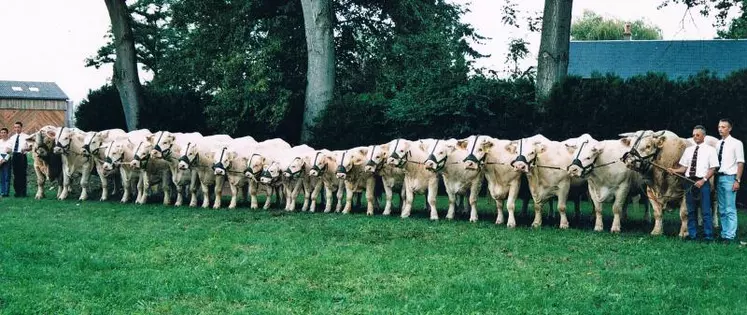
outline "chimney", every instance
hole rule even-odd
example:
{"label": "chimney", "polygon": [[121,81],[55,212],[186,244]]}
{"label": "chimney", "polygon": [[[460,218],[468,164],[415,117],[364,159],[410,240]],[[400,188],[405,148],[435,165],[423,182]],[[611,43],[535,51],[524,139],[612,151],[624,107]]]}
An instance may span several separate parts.
{"label": "chimney", "polygon": [[629,23],[625,23],[624,27],[623,40],[631,40],[632,35],[631,30],[631,24]]}

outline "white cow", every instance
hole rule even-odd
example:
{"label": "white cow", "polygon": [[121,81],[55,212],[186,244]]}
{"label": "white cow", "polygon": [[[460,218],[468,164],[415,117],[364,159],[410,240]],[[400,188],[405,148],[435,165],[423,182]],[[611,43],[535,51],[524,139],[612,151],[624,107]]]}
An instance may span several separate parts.
{"label": "white cow", "polygon": [[371,146],[368,155],[368,159],[365,165],[365,171],[381,176],[381,181],[384,188],[386,201],[384,210],[382,214],[386,216],[391,215],[393,193],[394,187],[401,187],[400,196],[400,205],[403,205],[406,194],[404,183],[405,174],[403,169],[386,163],[390,146],[391,148],[397,140],[392,140],[391,142],[380,145]]}
{"label": "white cow", "polygon": [[347,214],[351,211],[352,205],[352,200],[355,193],[361,192],[362,188],[366,190],[367,209],[365,214],[370,215],[374,215],[374,200],[375,178],[373,173],[364,171],[365,164],[367,161],[367,157],[371,148],[367,147],[358,147],[343,151],[341,154],[335,156],[337,166],[335,170],[336,176],[343,181],[345,188],[345,205],[342,212]]}
{"label": "white cow", "polygon": [[213,153],[213,171],[216,176],[215,183],[215,195],[214,209],[219,209],[221,206],[222,188],[225,181],[228,181],[232,197],[229,205],[229,209],[235,209],[239,199],[243,198],[243,189],[247,182],[247,178],[245,174],[247,163],[253,149],[258,143],[250,136],[243,137],[234,139],[226,146],[214,148]]}
{"label": "white cow", "polygon": [[249,191],[251,198],[251,209],[258,209],[257,193],[261,187],[265,191],[266,197],[263,209],[269,209],[273,192],[280,189],[282,182],[279,177],[274,178],[266,175],[263,181],[262,174],[265,169],[282,154],[282,152],[291,148],[290,144],[279,138],[276,138],[263,141],[248,149],[249,158],[246,160],[244,176],[249,179]]}
{"label": "white cow", "polygon": [[136,151],[141,144],[145,141],[145,137],[151,132],[147,130],[138,130],[129,133],[125,136],[117,138],[110,142],[104,144],[102,147],[105,153],[105,158],[102,167],[107,176],[117,170],[120,172],[123,190],[123,195],[120,202],[125,203],[129,202],[134,187],[137,194],[135,198],[136,203],[145,203],[145,188],[143,185],[143,178],[141,175],[141,170],[133,166],[130,162],[134,160]]}
{"label": "white cow", "polygon": [[315,151],[314,149],[306,145],[300,145],[289,149],[283,150],[278,154],[265,160],[264,168],[259,181],[265,184],[276,183],[281,183],[284,190],[285,202],[285,211],[294,211],[296,206],[296,198],[302,189],[304,193],[304,201],[302,211],[307,211],[311,192],[311,187],[310,178],[305,171],[304,157]]}
{"label": "white cow", "polygon": [[[33,165],[37,180],[37,191],[35,197],[38,200],[44,198],[44,185],[46,181],[53,182],[57,182],[57,189],[56,198],[62,191],[62,161],[60,155],[51,153],[54,145],[54,138],[48,136],[48,132],[55,132],[57,127],[49,125],[43,127],[38,131],[30,135],[26,140],[23,151],[33,151]],[[12,148],[8,147],[9,151]]]}
{"label": "white cow", "polygon": [[[213,169],[214,151],[227,146],[233,140],[230,136],[224,135],[214,135],[212,136],[203,137],[193,142],[188,142],[185,146],[181,156],[178,161],[178,171],[190,170],[196,174],[203,196],[202,208],[206,208],[210,207],[210,186],[216,187],[216,176]],[[196,191],[191,190],[192,195],[191,197],[190,206],[196,206],[197,198]],[[215,190],[220,192],[220,189]]]}
{"label": "white cow", "polygon": [[151,159],[150,151],[154,147],[149,140],[153,135],[146,136],[145,141],[140,142],[135,148],[133,159],[130,164],[134,169],[139,169],[143,184],[143,192],[139,200],[135,202],[139,204],[145,204],[147,200],[148,192],[153,186],[160,184],[163,192],[163,204],[167,205],[171,204],[171,180],[172,176],[168,162],[161,159]]}
{"label": "white cow", "polygon": [[166,131],[159,131],[147,138],[146,139],[152,147],[150,154],[151,159],[164,161],[168,165],[171,176],[171,180],[176,187],[176,197],[175,206],[181,206],[183,202],[183,197],[184,187],[188,185],[191,196],[190,205],[194,207],[197,203],[196,193],[197,179],[197,173],[193,172],[189,169],[179,169],[179,157],[183,155],[183,150],[191,143],[201,140],[204,137],[199,133],[173,133]]}
{"label": "white cow", "polygon": [[535,208],[535,217],[531,227],[540,227],[542,223],[542,205],[555,195],[558,199],[558,211],[561,215],[559,227],[566,230],[569,226],[566,214],[566,204],[570,187],[582,185],[585,180],[580,178],[572,178],[565,168],[572,163],[575,140],[571,139],[562,142],[552,141],[541,135],[537,135],[525,140],[519,140],[517,156],[512,163],[515,169],[524,172],[527,176]]}
{"label": "white cow", "polygon": [[101,148],[104,143],[113,141],[115,139],[126,135],[125,131],[121,129],[110,129],[97,132],[89,132],[84,139],[84,143],[82,149],[82,156],[93,159],[94,165],[96,169],[101,183],[102,193],[100,199],[102,201],[107,201],[109,193],[108,188],[108,178],[103,168],[105,153]]}
{"label": "white cow", "polygon": [[427,202],[429,206],[431,220],[438,220],[438,214],[436,206],[436,197],[438,189],[438,174],[432,171],[426,169],[424,163],[428,156],[427,148],[437,140],[428,139],[417,141],[413,141],[402,139],[396,139],[394,144],[389,149],[387,162],[391,165],[395,166],[404,170],[405,176],[404,180],[406,193],[405,202],[402,210],[401,217],[405,218],[410,216],[414,194],[422,194],[427,192]]}
{"label": "white cow", "polygon": [[628,168],[619,159],[630,150],[630,143],[626,141],[614,140],[597,141],[590,134],[584,134],[577,139],[572,162],[567,168],[568,173],[575,178],[587,178],[589,195],[594,205],[595,215],[595,231],[603,231],[603,217],[602,212],[603,202],[613,200],[613,220],[610,232],[619,233],[621,229],[621,212],[625,202],[631,191],[640,191],[644,185],[642,177],[636,172]]}
{"label": "white cow", "polygon": [[53,150],[54,154],[61,155],[62,160],[63,180],[63,188],[58,197],[59,201],[66,199],[71,189],[70,184],[71,177],[76,174],[81,174],[81,178],[80,182],[81,188],[81,192],[79,200],[83,201],[88,199],[88,186],[90,175],[95,164],[92,159],[83,155],[82,150],[86,133],[76,128],[59,127],[55,130],[51,130],[47,131],[47,136],[56,139]]}
{"label": "white cow", "polygon": [[478,195],[481,189],[484,175],[481,167],[482,161],[474,154],[481,154],[485,156],[482,152],[488,148],[488,144],[482,144],[476,139],[481,136],[470,136],[469,138],[461,140],[452,139],[443,141],[437,141],[427,149],[430,153],[425,163],[426,169],[440,173],[443,179],[444,184],[449,200],[449,206],[447,214],[447,219],[454,219],[455,206],[457,195],[465,195],[469,192],[470,216],[470,222],[477,222],[478,218],[477,207],[477,201]]}
{"label": "white cow", "polygon": [[316,205],[316,201],[322,187],[323,186],[325,190],[325,198],[326,202],[324,212],[326,213],[331,212],[332,206],[334,202],[332,194],[336,192],[337,205],[335,211],[339,213],[342,209],[342,197],[344,186],[343,181],[336,176],[336,158],[337,154],[341,155],[343,151],[318,150],[312,155],[305,157],[305,164],[310,166],[308,173],[310,177],[318,179],[317,184],[313,186],[313,190],[311,196],[311,200],[310,211],[314,213]]}

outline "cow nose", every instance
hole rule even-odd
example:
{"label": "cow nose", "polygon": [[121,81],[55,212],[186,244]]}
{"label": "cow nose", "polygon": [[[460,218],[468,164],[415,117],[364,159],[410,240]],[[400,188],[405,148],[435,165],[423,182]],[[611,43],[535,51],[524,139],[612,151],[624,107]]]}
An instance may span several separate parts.
{"label": "cow nose", "polygon": [[311,170],[310,172],[309,170],[309,175],[312,176],[318,176],[318,172],[315,170]]}
{"label": "cow nose", "polygon": [[178,167],[180,168],[178,169],[184,170],[188,169],[188,168],[187,164],[183,162],[179,162]]}
{"label": "cow nose", "polygon": [[424,164],[427,169],[435,169],[435,163],[432,161],[429,160],[424,163]]}
{"label": "cow nose", "polygon": [[465,167],[468,169],[476,169],[477,167],[475,162],[471,161],[466,161],[465,163]]}
{"label": "cow nose", "polygon": [[56,154],[60,154],[62,153],[62,149],[57,147],[56,146],[53,150],[54,153]]}
{"label": "cow nose", "polygon": [[336,174],[337,178],[341,179],[345,179],[346,175],[345,173],[338,173]]}
{"label": "cow nose", "polygon": [[375,171],[374,167],[370,166],[367,166],[364,168],[366,172],[373,172]]}
{"label": "cow nose", "polygon": [[388,158],[387,162],[392,165],[396,165],[397,163],[396,159],[391,157],[389,158]]}

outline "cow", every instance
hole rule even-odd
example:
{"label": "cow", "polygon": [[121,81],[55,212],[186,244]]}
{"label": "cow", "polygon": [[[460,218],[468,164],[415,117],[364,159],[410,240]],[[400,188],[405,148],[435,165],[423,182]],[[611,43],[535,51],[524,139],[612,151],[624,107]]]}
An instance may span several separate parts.
{"label": "cow", "polygon": [[54,126],[48,125],[41,128],[36,132],[28,136],[24,145],[24,151],[32,151],[33,165],[36,176],[37,186],[37,191],[35,197],[38,200],[44,198],[44,185],[48,180],[50,183],[57,182],[56,199],[62,191],[62,160],[61,156],[52,153],[52,149],[54,145],[54,139],[48,136],[49,131],[53,132],[58,128]]}
{"label": "cow", "polygon": [[305,171],[304,157],[315,151],[314,149],[306,145],[299,145],[286,150],[283,150],[273,157],[265,161],[264,169],[260,177],[260,181],[265,184],[276,182],[281,183],[284,191],[286,211],[294,211],[296,206],[296,198],[302,189],[304,193],[304,201],[302,211],[306,211],[308,209],[311,190],[310,178]]}
{"label": "cow", "polygon": [[687,210],[683,185],[684,179],[667,173],[666,168],[676,167],[685,149],[688,145],[687,140],[679,137],[671,131],[665,130],[655,132],[650,130],[641,130],[637,132],[620,134],[622,142],[630,147],[630,151],[624,153],[621,159],[628,167],[640,173],[647,186],[647,195],[653,209],[655,223],[650,235],[659,235],[663,234],[662,215],[662,210],[668,203],[679,203],[681,224],[679,236],[683,238],[687,236]]}
{"label": "cow", "polygon": [[251,151],[258,143],[250,136],[232,139],[227,146],[215,147],[212,152],[213,158],[213,163],[212,167],[215,177],[215,200],[213,208],[218,210],[221,206],[221,201],[223,184],[227,179],[232,197],[229,205],[229,209],[234,209],[237,205],[239,199],[243,197],[243,189],[247,182],[247,178],[245,174],[246,167]]}
{"label": "cow", "polygon": [[352,206],[352,201],[354,194],[359,192],[364,188],[366,191],[366,199],[367,203],[366,212],[367,215],[374,215],[375,178],[373,173],[364,171],[365,164],[367,161],[367,157],[371,148],[367,147],[358,147],[343,151],[341,154],[335,156],[336,160],[335,176],[343,181],[345,188],[345,204],[342,212],[345,214],[350,213]]}
{"label": "cow", "polygon": [[400,205],[403,205],[406,194],[404,183],[405,174],[403,169],[394,166],[387,163],[387,156],[390,146],[394,145],[395,139],[390,142],[385,144],[371,146],[368,154],[368,158],[364,167],[365,171],[377,175],[381,177],[382,186],[384,187],[386,201],[384,210],[382,214],[387,216],[391,214],[392,207],[393,191],[395,187],[400,187]]}
{"label": "cow", "polygon": [[86,134],[82,148],[82,154],[84,157],[93,159],[94,164],[101,183],[102,193],[100,199],[102,201],[107,201],[109,193],[108,188],[108,179],[103,169],[105,154],[101,149],[103,143],[112,141],[112,140],[127,134],[123,129],[110,129],[97,132],[90,132]]}
{"label": "cow", "polygon": [[245,166],[244,176],[248,179],[249,188],[249,192],[251,199],[250,205],[251,209],[258,209],[257,193],[261,187],[265,189],[266,198],[262,209],[269,209],[272,199],[273,192],[279,189],[282,183],[279,179],[275,180],[267,176],[262,181],[262,173],[271,162],[280,156],[282,152],[291,148],[290,144],[279,138],[262,141],[253,146],[249,147],[247,151],[248,157],[243,165]]}
{"label": "cow", "polygon": [[197,174],[189,169],[179,169],[179,158],[182,154],[183,150],[190,143],[199,141],[203,136],[199,133],[173,133],[166,131],[159,131],[145,139],[152,147],[150,154],[150,158],[156,160],[161,160],[165,162],[169,168],[171,179],[176,188],[176,197],[175,206],[181,206],[183,202],[184,187],[188,185],[191,197],[190,204],[195,206],[197,202],[196,196]]}
{"label": "cow", "polygon": [[63,181],[63,185],[62,192],[59,193],[58,198],[60,200],[66,199],[71,189],[70,184],[71,177],[76,174],[81,173],[81,178],[80,182],[81,188],[81,192],[79,200],[83,201],[88,199],[88,189],[89,179],[94,165],[93,158],[82,155],[82,149],[86,135],[84,131],[74,128],[60,127],[56,129],[47,131],[47,137],[54,138],[55,143],[53,149],[53,153],[60,155],[62,159]]}
{"label": "cow", "polygon": [[119,170],[123,189],[123,194],[120,202],[125,203],[129,202],[134,188],[136,193],[135,201],[139,203],[144,203],[146,198],[143,178],[141,170],[132,165],[131,161],[135,160],[136,151],[139,151],[147,135],[151,134],[150,130],[144,129],[129,132],[124,136],[116,138],[109,142],[102,145],[105,156],[102,168],[107,176],[115,171]]}
{"label": "cow", "polygon": [[612,200],[613,221],[610,229],[610,233],[619,233],[621,229],[621,212],[630,192],[637,192],[642,190],[644,185],[642,177],[638,173],[627,168],[625,164],[619,160],[622,155],[630,150],[630,142],[621,140],[610,140],[598,141],[588,134],[584,134],[578,138],[572,162],[567,167],[568,174],[575,178],[586,178],[588,182],[588,189],[590,198],[594,206],[595,214],[595,221],[594,230],[599,232],[604,230],[602,212],[603,202]]}
{"label": "cow", "polygon": [[560,214],[560,229],[567,229],[569,225],[566,214],[566,203],[571,186],[581,186],[586,180],[579,178],[573,178],[567,173],[566,166],[572,163],[572,154],[575,149],[574,144],[576,139],[570,139],[563,142],[552,141],[541,135],[536,135],[526,140],[522,139],[515,143],[519,148],[515,158],[511,163],[515,170],[523,172],[527,175],[530,190],[534,203],[535,217],[531,227],[536,228],[542,226],[542,205],[555,195],[558,199],[557,209]]}
{"label": "cow", "polygon": [[[229,136],[225,135],[215,135],[200,138],[193,142],[187,142],[178,161],[178,171],[190,170],[197,175],[197,179],[203,194],[202,208],[210,208],[210,186],[216,187],[216,176],[214,170],[212,169],[214,156],[214,152],[217,148],[221,148],[228,145],[233,139]],[[190,202],[191,207],[197,206],[197,200],[196,191],[190,190],[192,194]]]}
{"label": "cow", "polygon": [[427,201],[430,211],[430,220],[438,220],[438,214],[436,206],[436,197],[438,190],[438,174],[425,168],[424,163],[428,156],[427,148],[439,140],[430,139],[426,139],[418,141],[413,141],[402,139],[396,139],[394,144],[389,149],[387,163],[404,170],[405,175],[404,179],[406,195],[401,217],[406,218],[410,216],[414,194],[422,194],[427,192]]}
{"label": "cow", "polygon": [[331,212],[333,203],[333,193],[336,193],[337,204],[335,211],[339,213],[342,209],[342,197],[344,186],[343,181],[336,176],[336,158],[337,154],[341,155],[343,151],[318,150],[311,155],[306,156],[304,160],[306,165],[309,165],[308,173],[310,177],[317,179],[316,185],[313,186],[311,197],[310,211],[313,212],[315,211],[317,197],[323,185],[325,192],[325,200],[326,202],[324,212],[327,213]]}
{"label": "cow", "polygon": [[440,173],[449,199],[449,205],[446,219],[453,219],[455,214],[455,207],[457,195],[469,195],[470,215],[470,222],[477,222],[478,218],[477,207],[477,199],[482,186],[484,175],[482,169],[482,162],[474,155],[490,148],[490,142],[482,142],[478,141],[479,136],[471,136],[465,139],[459,140],[452,139],[435,141],[428,149],[429,154],[425,164],[425,169],[435,172]]}
{"label": "cow", "polygon": [[143,190],[140,199],[135,202],[139,204],[145,204],[151,188],[160,184],[163,192],[163,205],[171,205],[171,189],[172,177],[168,161],[161,159],[151,159],[151,151],[153,147],[151,140],[154,134],[146,136],[144,141],[140,142],[136,147],[133,155],[133,159],[129,165],[136,169],[139,169],[143,184]]}

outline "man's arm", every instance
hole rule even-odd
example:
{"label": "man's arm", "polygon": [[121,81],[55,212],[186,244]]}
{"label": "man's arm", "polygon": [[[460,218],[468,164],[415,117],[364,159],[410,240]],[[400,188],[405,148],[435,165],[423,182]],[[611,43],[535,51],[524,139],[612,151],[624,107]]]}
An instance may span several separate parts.
{"label": "man's arm", "polygon": [[675,168],[669,168],[667,169],[670,174],[684,174],[688,167],[680,165],[679,167]]}

